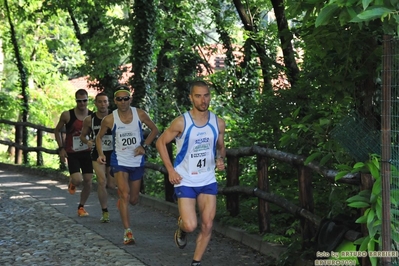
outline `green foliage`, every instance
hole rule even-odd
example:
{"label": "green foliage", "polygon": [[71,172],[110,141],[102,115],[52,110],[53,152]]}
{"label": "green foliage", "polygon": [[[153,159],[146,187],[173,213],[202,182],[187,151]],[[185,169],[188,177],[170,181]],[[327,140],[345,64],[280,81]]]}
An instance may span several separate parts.
{"label": "green foliage", "polygon": [[[73,98],[73,92],[68,91],[66,83],[66,77],[61,74],[63,66],[75,67],[82,62],[79,52],[74,52],[67,56],[64,49],[71,49],[76,48],[76,40],[71,37],[71,30],[65,20],[65,13],[60,12],[56,15],[43,11],[42,1],[32,1],[23,7],[10,0],[11,17],[18,16],[21,22],[15,25],[15,30],[18,40],[25,40],[19,43],[22,58],[31,82],[27,92],[29,96],[29,122],[35,123],[49,127],[53,127],[56,119],[59,117],[61,110],[74,105]],[[5,90],[0,92],[2,100],[7,101],[7,104],[2,104],[0,108],[5,119],[9,119],[13,121],[19,121],[22,110],[21,105],[22,99],[19,97],[21,88],[18,73],[16,67],[13,63],[15,57],[9,35],[10,29],[8,22],[0,25],[0,31],[3,39],[2,46],[5,56],[3,77],[0,87],[5,88]],[[36,12],[39,8],[43,12]],[[73,58],[70,60],[66,59],[69,57]],[[64,97],[70,95],[72,97]]]}
{"label": "green foliage", "polygon": [[[232,217],[226,209],[226,200],[225,196],[218,196],[217,201],[217,207],[216,218],[220,223],[224,225],[231,226],[243,229],[248,233],[259,234],[258,219],[258,203],[256,198],[251,198],[244,196],[240,196],[240,212],[236,217]],[[285,236],[285,231],[289,230],[285,227],[279,226],[274,226],[278,224],[281,225],[278,220],[280,216],[272,216],[273,220],[271,224],[273,225],[272,232],[276,235],[281,235],[278,241],[276,237],[274,243],[281,243],[282,240],[286,244],[288,240]],[[272,238],[272,234],[268,236]]]}
{"label": "green foliage", "polygon": [[[364,209],[363,214],[356,221],[356,223],[367,224],[368,235],[356,240],[354,243],[360,246],[359,251],[372,251],[379,250],[382,244],[381,240],[382,234],[382,181],[380,166],[381,160],[380,156],[374,154],[370,156],[370,160],[364,163],[360,162],[353,167],[353,172],[370,172],[375,181],[371,190],[364,190],[353,196],[347,199],[348,206],[358,209]],[[398,221],[391,215],[391,228],[397,228],[399,225]],[[398,208],[397,200],[391,196],[391,208],[396,209]],[[371,264],[376,266],[378,262],[376,257],[370,257]],[[398,242],[399,240],[397,234],[393,234],[392,242]]]}
{"label": "green foliage", "polygon": [[[11,10],[18,23],[16,30],[31,81],[30,121],[51,127],[57,121],[61,111],[74,106],[72,94],[63,85],[66,78],[88,75],[97,81],[96,86],[110,90],[122,75],[119,66],[128,62],[133,64],[136,79],[133,83],[136,90],[135,104],[142,103],[162,131],[178,114],[189,108],[187,83],[196,78],[203,78],[204,69],[213,73],[205,78],[213,85],[211,109],[226,121],[226,147],[231,148],[247,147],[257,144],[304,156],[306,165],[315,161],[326,168],[342,170],[337,176],[337,180],[353,169],[347,170],[354,162],[329,134],[339,121],[355,109],[379,117],[379,82],[382,48],[379,43],[384,29],[397,19],[397,13],[388,11],[397,3],[366,0],[349,2],[337,0],[326,3],[320,0],[285,2],[280,15],[289,18],[287,32],[282,32],[270,15],[271,3],[265,0],[246,2],[244,14],[250,18],[252,31],[243,27],[233,3],[224,1],[137,1],[133,3],[125,1],[50,1],[35,1],[27,3],[12,1]],[[19,99],[20,89],[10,38],[8,23],[0,23],[0,30],[5,58],[0,95],[0,112],[2,118],[17,120],[21,111]],[[348,208],[343,200],[355,195],[354,188],[326,182],[319,174],[313,174],[315,213],[321,216],[329,216]],[[294,203],[298,203],[297,171],[288,164],[270,160],[268,170],[271,191],[286,198]],[[277,242],[298,239],[299,226],[290,215],[272,206],[272,231]],[[287,48],[280,38],[290,34],[294,34],[295,62],[301,69],[297,81],[291,85],[287,81],[291,66],[286,62]],[[255,199],[242,198],[242,210],[248,209],[240,218],[249,231],[256,232],[257,216]],[[241,185],[256,186],[254,158],[241,158],[239,167]],[[149,170],[146,174],[147,194],[163,196],[163,177]],[[226,50],[225,68],[217,71],[211,68],[207,59],[216,51],[210,47],[221,43]],[[232,219],[227,212],[218,213],[221,220],[239,226],[239,219]],[[12,136],[12,128],[3,127],[2,136]],[[359,207],[364,205],[359,198],[354,198],[351,206]],[[224,186],[225,173],[218,173],[218,181]],[[356,213],[357,208],[350,208],[349,213]],[[361,27],[354,27],[353,22],[359,23]],[[354,169],[363,169],[359,163]],[[159,158],[151,158],[159,164]]]}
{"label": "green foliage", "polygon": [[286,251],[281,254],[278,259],[277,264],[279,266],[288,266],[295,265],[299,261],[305,256],[307,252],[301,250],[301,243],[298,238],[296,241],[293,241],[287,245]]}
{"label": "green foliage", "polygon": [[[30,113],[30,122],[52,128],[56,125],[61,114],[61,112],[74,107],[76,104],[74,100],[75,96],[74,95],[75,91],[61,85],[62,83],[57,87],[48,87],[42,90],[36,90],[31,92]],[[88,105],[91,109],[93,105],[92,103]],[[51,95],[51,97],[47,97],[46,95]]]}
{"label": "green foliage", "polygon": [[200,56],[206,44],[207,35],[199,33],[202,30],[206,30],[210,27],[209,20],[208,11],[205,7],[206,2],[200,1],[187,1],[185,2],[162,2],[158,10],[159,22],[156,33],[159,50],[157,61],[157,89],[154,98],[157,99],[156,106],[157,112],[155,118],[161,126],[160,131],[169,124],[173,118],[189,109],[191,105],[188,96],[188,84],[195,79],[202,79],[204,64],[206,68],[208,63]]}
{"label": "green foliage", "polygon": [[284,245],[288,245],[288,244],[292,243],[292,239],[289,238],[284,236],[272,233],[267,233],[262,236],[262,241],[264,241],[270,243],[276,243]]}
{"label": "green foliage", "polygon": [[[24,39],[20,42],[21,54],[27,70],[30,75],[29,78],[39,87],[59,82],[62,78],[59,72],[60,69],[76,67],[80,63],[82,63],[82,55],[76,50],[77,44],[70,34],[72,31],[65,19],[65,13],[61,12],[55,15],[51,15],[43,10],[42,2],[36,1],[22,7],[10,1],[12,13],[11,16],[18,16],[21,21],[15,25],[15,30],[18,40]],[[5,33],[4,36],[3,48],[5,53],[5,58],[9,60],[14,57],[12,47],[8,37],[10,25],[4,24],[0,27],[0,31]],[[75,52],[66,54],[66,52],[72,52],[75,47]],[[9,81],[6,79],[6,86]],[[41,9],[41,13],[36,11]]]}
{"label": "green foliage", "polygon": [[162,199],[164,199],[165,198],[164,181],[163,175],[155,171],[147,170],[145,173],[144,178],[145,190],[148,195]]}
{"label": "green foliage", "polygon": [[327,5],[322,8],[315,22],[315,26],[317,27],[323,25],[327,25],[330,19],[332,18],[339,7],[338,6],[336,3],[331,3],[333,4]]}
{"label": "green foliage", "polygon": [[[366,25],[371,21],[381,21],[382,26],[384,29],[385,34],[391,34],[398,35],[399,16],[398,9],[399,6],[398,1],[364,0],[352,1],[334,0],[323,6],[318,14],[315,25],[316,27],[329,24],[333,19],[338,18],[341,25],[345,25],[349,23],[357,23],[360,27]],[[316,1],[318,4],[322,1]]]}
{"label": "green foliage", "polygon": [[[325,205],[329,207],[329,211],[327,214],[319,212],[322,208],[322,201],[318,201],[318,205],[316,207],[316,212],[321,214],[321,217],[325,217],[332,218],[344,214],[348,217],[358,217],[359,214],[357,210],[349,207],[348,206],[345,200],[349,195],[353,195],[358,192],[358,188],[355,186],[351,186],[339,184],[331,184],[329,193],[328,198],[324,198],[327,204]],[[316,188],[318,195],[321,192],[319,187]],[[325,192],[328,193],[328,191]]]}
{"label": "green foliage", "polygon": [[338,162],[344,162],[348,164],[353,161],[333,138],[329,138],[329,133],[341,119],[345,109],[344,105],[338,104],[321,104],[313,109],[313,106],[307,106],[306,115],[302,117],[300,114],[303,108],[300,107],[293,111],[292,115],[287,117],[282,120],[281,125],[283,132],[280,139],[279,149],[290,150],[295,153],[307,156],[304,162],[306,166],[313,161],[317,161],[320,166],[329,168],[336,167]]}
{"label": "green foliage", "polygon": [[17,99],[17,95],[15,92],[11,92],[3,91],[5,92],[0,92],[0,118],[3,119],[13,119],[17,117],[18,117],[19,113],[21,110],[21,105],[18,98]]}
{"label": "green foliage", "polygon": [[134,105],[138,106],[138,103],[140,103],[153,86],[154,76],[152,72],[155,60],[154,53],[154,43],[157,21],[157,10],[158,2],[154,0],[141,0],[137,1],[134,1],[133,9],[134,13],[134,18],[132,22],[131,29],[132,34],[131,38],[134,40],[131,53],[131,60],[133,64],[133,73],[135,73],[131,82],[132,86],[135,90]]}

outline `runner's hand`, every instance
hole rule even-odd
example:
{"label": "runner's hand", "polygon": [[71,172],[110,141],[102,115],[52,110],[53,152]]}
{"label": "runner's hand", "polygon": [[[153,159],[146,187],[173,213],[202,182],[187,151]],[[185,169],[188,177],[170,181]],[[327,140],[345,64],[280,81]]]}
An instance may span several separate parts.
{"label": "runner's hand", "polygon": [[182,177],[175,171],[173,171],[169,173],[169,179],[170,183],[174,185],[176,184],[180,184],[180,183],[182,179]]}
{"label": "runner's hand", "polygon": [[221,171],[225,170],[225,167],[224,158],[220,157],[222,158],[217,158],[216,161],[216,166],[217,170]]}
{"label": "runner's hand", "polygon": [[106,158],[103,154],[101,157],[100,155],[97,159],[97,162],[101,164],[106,164]]}

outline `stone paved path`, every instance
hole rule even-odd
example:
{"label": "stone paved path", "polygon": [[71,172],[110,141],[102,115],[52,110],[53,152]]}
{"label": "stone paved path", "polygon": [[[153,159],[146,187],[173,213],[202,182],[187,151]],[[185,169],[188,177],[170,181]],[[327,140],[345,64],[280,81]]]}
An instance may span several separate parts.
{"label": "stone paved path", "polygon": [[[108,202],[111,220],[107,225],[99,222],[101,211],[99,205],[96,191],[92,192],[85,207],[90,214],[88,217],[78,217],[76,213],[80,190],[74,195],[69,195],[67,191],[67,180],[45,176],[40,176],[34,172],[21,172],[18,168],[6,167],[0,164],[0,265],[72,265],[76,266],[85,265],[118,265],[179,266],[190,265],[195,245],[196,232],[189,235],[189,241],[187,247],[183,250],[178,249],[173,242],[173,235],[176,228],[177,212],[171,211],[170,204],[163,205],[159,208],[151,208],[146,204],[140,203],[130,209],[132,228],[138,244],[125,246],[122,242],[123,230],[116,204],[116,193],[111,190]],[[214,266],[243,265],[255,266],[262,265],[269,266],[274,265],[274,260],[267,256],[221,234],[215,232],[202,261],[203,266],[216,265]]]}
{"label": "stone paved path", "polygon": [[40,266],[65,265],[130,265],[139,266],[146,265],[135,257],[94,232],[75,222],[49,205],[27,195],[21,195],[15,190],[0,190],[0,221],[1,219],[0,234],[1,238],[0,243],[0,265],[36,265]]}

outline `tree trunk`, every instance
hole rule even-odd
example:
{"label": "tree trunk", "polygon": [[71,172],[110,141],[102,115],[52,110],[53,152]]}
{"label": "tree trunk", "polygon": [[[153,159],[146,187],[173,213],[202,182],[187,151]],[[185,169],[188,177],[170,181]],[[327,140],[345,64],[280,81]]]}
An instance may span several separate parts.
{"label": "tree trunk", "polygon": [[135,91],[135,96],[131,105],[140,107],[140,105],[151,87],[151,80],[150,75],[152,74],[153,66],[153,58],[152,60],[154,43],[153,41],[156,28],[155,25],[157,13],[156,12],[156,3],[152,0],[140,0],[134,1],[133,8],[132,23],[131,27],[132,33],[131,37],[133,42],[131,53],[132,71],[134,74],[133,78],[130,83]]}
{"label": "tree trunk", "polygon": [[287,75],[288,79],[291,84],[291,87],[293,87],[298,79],[299,69],[295,59],[294,47],[292,46],[292,42],[293,36],[288,26],[287,18],[285,16],[285,10],[284,1],[280,0],[271,0],[276,18],[278,33],[280,39],[281,49],[283,50],[284,64],[287,69]]}
{"label": "tree trunk", "polygon": [[[7,0],[4,1],[8,20],[10,27],[11,38],[14,50],[16,60],[16,64],[19,72],[21,84],[22,104],[22,121],[27,123],[28,119],[29,109],[28,79],[28,75],[27,70],[24,65],[17,39],[14,25],[11,16]],[[22,139],[23,145],[27,147],[28,145],[28,135],[27,128],[25,125],[23,128]],[[28,164],[28,152],[24,151],[23,154],[24,160],[24,164]]]}
{"label": "tree trunk", "polygon": [[[264,86],[263,89],[271,88],[271,80],[268,73],[270,59],[268,58],[264,44],[258,42],[251,38],[253,45],[257,52],[260,60],[260,65],[262,70],[262,74]],[[248,16],[244,7],[240,0],[233,0],[234,4],[244,26],[244,29],[251,32],[255,33],[256,32],[256,28],[251,18]]]}

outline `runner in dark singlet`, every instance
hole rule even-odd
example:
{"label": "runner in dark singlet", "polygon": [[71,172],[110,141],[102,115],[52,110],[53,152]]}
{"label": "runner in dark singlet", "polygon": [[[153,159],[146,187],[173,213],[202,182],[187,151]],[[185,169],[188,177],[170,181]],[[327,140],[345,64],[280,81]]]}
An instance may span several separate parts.
{"label": "runner in dark singlet", "polygon": [[95,98],[95,103],[97,110],[96,112],[86,117],[83,123],[83,128],[80,137],[81,141],[86,144],[91,148],[91,157],[93,168],[96,174],[98,186],[97,192],[102,211],[102,216],[100,222],[107,223],[110,221],[107,206],[108,193],[107,192],[106,187],[115,188],[114,180],[110,172],[110,158],[113,148],[112,133],[109,129],[104,136],[102,146],[103,146],[104,154],[107,158],[107,162],[105,165],[97,162],[98,154],[97,150],[95,147],[95,138],[100,128],[101,122],[104,117],[109,114],[109,109],[108,111],[109,103],[108,96],[104,93],[98,93]]}
{"label": "runner in dark singlet", "polygon": [[[87,91],[83,89],[79,89],[75,94],[76,106],[72,109],[62,112],[59,120],[54,130],[55,138],[59,148],[59,154],[61,161],[65,163],[67,160],[70,177],[70,181],[68,187],[69,194],[75,194],[77,185],[83,184],[78,207],[78,216],[87,216],[88,214],[84,208],[84,205],[90,194],[92,181],[93,171],[90,154],[90,148],[80,140],[80,137],[84,118],[93,112],[87,109],[88,99],[88,95]],[[66,133],[65,143],[64,143],[61,132],[65,125]]]}

